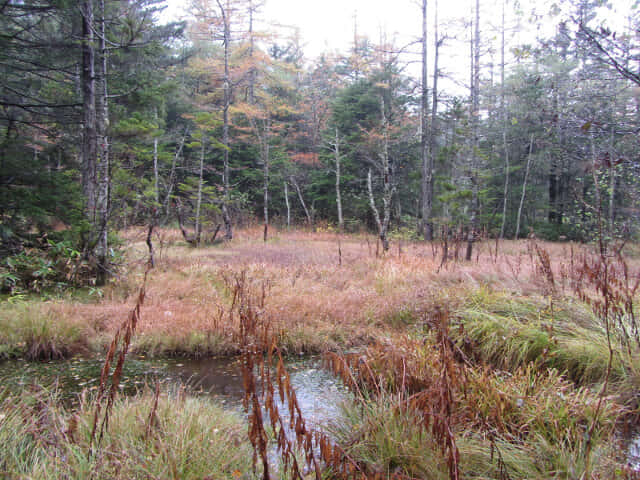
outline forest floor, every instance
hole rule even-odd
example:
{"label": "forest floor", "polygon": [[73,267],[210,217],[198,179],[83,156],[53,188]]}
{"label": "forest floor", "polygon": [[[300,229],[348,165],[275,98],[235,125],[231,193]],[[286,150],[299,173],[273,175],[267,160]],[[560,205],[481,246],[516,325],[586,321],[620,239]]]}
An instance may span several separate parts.
{"label": "forest floor", "polygon": [[[635,323],[636,273],[640,268],[640,251],[636,245],[624,246],[625,260],[611,257],[606,287],[602,288],[602,271],[595,268],[600,255],[593,246],[532,240],[476,242],[472,262],[463,262],[465,244],[447,244],[448,257],[443,260],[443,244],[395,240],[384,254],[372,235],[338,235],[332,232],[275,231],[264,244],[261,228],[238,230],[233,241],[195,249],[183,241],[178,230],[160,230],[154,237],[156,266],[148,275],[145,301],[130,351],[149,356],[194,356],[235,355],[241,352],[243,338],[238,314],[233,315],[238,283],[249,285],[259,314],[267,319],[283,354],[340,353],[357,352],[357,360],[366,370],[351,363],[355,387],[378,393],[361,394],[359,407],[345,410],[345,420],[332,434],[369,473],[402,478],[452,478],[452,460],[466,478],[633,478],[622,447],[624,434],[634,430],[638,419],[638,391],[640,387],[640,343]],[[115,281],[96,295],[94,291],[38,301],[4,302],[0,314],[0,356],[39,360],[103,352],[132,308],[143,280],[147,254],[144,230],[132,229],[120,233],[126,247],[125,264]],[[417,392],[431,391],[431,400],[419,404],[434,419],[446,392],[448,413],[444,423],[453,434],[422,435],[430,429],[397,402],[413,402]],[[234,457],[220,475],[233,478],[247,466]],[[11,412],[16,399],[5,392],[5,408]],[[8,423],[0,416],[0,439]],[[338,375],[346,370],[333,364]]]}

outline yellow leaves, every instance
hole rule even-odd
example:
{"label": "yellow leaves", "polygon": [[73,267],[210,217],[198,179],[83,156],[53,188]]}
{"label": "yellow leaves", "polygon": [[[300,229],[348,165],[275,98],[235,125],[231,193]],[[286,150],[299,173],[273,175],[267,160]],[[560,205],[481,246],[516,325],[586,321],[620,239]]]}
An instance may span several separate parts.
{"label": "yellow leaves", "polygon": [[255,119],[266,119],[268,116],[268,112],[264,110],[258,105],[254,104],[250,104],[245,102],[246,103],[236,103],[230,106],[230,113],[233,115],[243,115]]}

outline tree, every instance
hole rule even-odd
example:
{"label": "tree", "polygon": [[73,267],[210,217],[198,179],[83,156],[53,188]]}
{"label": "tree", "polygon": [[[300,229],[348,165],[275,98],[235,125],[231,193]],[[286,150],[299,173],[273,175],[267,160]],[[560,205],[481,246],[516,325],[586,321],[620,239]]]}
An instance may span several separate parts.
{"label": "tree", "polygon": [[475,21],[472,23],[474,30],[473,36],[471,42],[471,92],[470,99],[471,107],[470,116],[471,128],[470,151],[471,189],[472,194],[471,203],[471,211],[467,241],[466,260],[470,261],[472,257],[472,249],[478,233],[479,197],[479,167],[478,163],[479,157],[479,106],[480,84],[480,28],[479,24],[480,16],[479,12],[480,4],[479,0],[475,0]]}

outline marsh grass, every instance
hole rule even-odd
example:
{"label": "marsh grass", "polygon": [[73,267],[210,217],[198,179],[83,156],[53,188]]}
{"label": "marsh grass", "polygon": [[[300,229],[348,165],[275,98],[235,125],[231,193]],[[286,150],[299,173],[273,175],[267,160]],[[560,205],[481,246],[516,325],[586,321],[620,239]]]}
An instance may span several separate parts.
{"label": "marsh grass", "polygon": [[[118,480],[161,478],[201,480],[207,478],[237,479],[241,472],[245,479],[251,477],[250,446],[245,438],[245,426],[238,415],[223,409],[206,398],[190,397],[178,392],[161,395],[154,410],[154,395],[149,391],[133,397],[119,397],[114,404],[110,427],[103,440],[102,448],[92,457],[87,457],[91,434],[93,411],[92,398],[84,398],[77,410],[70,411],[60,406],[56,393],[35,388],[17,398],[6,391],[1,392],[0,443],[2,447],[2,459],[0,463],[0,477],[10,480],[25,479],[71,479],[83,480],[94,478]],[[154,411],[154,424],[149,430],[149,413]]]}
{"label": "marsh grass", "polygon": [[440,449],[431,436],[425,434],[420,425],[423,419],[415,411],[399,410],[396,406],[397,399],[383,396],[379,398],[370,398],[355,404],[345,404],[342,410],[340,421],[329,426],[332,437],[345,448],[349,455],[367,465],[372,471],[379,472],[388,477],[417,478],[444,480],[449,478],[446,460]]}
{"label": "marsh grass", "polygon": [[[455,370],[456,380],[447,382],[454,388],[448,399],[449,421],[459,456],[460,478],[536,479],[559,478],[612,478],[625,461],[620,452],[615,434],[617,422],[626,410],[611,397],[597,410],[598,392],[584,387],[578,387],[554,370],[539,369],[533,363],[509,373],[468,364]],[[436,340],[432,337],[419,342],[407,340],[398,344],[373,347],[347,361],[350,370],[341,369],[342,376],[359,394],[357,406],[347,406],[342,422],[334,428],[339,442],[351,457],[385,472],[408,478],[452,478],[448,468],[448,457],[440,439],[432,433],[434,409],[441,401],[441,361]],[[586,453],[589,434],[591,447],[588,463]]]}
{"label": "marsh grass", "polygon": [[88,334],[90,329],[77,318],[72,318],[65,316],[56,316],[46,303],[36,302],[24,303],[20,302],[15,304],[5,303],[0,310],[0,358],[11,358],[20,357],[32,360],[50,360],[66,358],[83,351],[87,351],[89,347]]}
{"label": "marsh grass", "polygon": [[[474,292],[490,287],[492,291],[512,293],[516,297],[541,297],[549,290],[544,275],[540,276],[536,254],[526,242],[501,241],[498,256],[492,253],[493,245],[478,243],[478,257],[469,263],[450,259],[441,267],[441,253],[432,244],[404,241],[400,254],[394,250],[378,258],[367,235],[340,236],[342,262],[340,266],[337,250],[338,235],[332,232],[278,231],[278,241],[263,244],[260,229],[250,228],[238,231],[233,241],[217,246],[197,249],[179,244],[180,231],[168,229],[158,232],[162,237],[162,252],[157,248],[156,268],[148,283],[146,303],[132,348],[140,353],[160,355],[171,354],[197,355],[238,352],[238,324],[220,316],[220,311],[228,311],[232,300],[225,279],[245,270],[252,279],[269,281],[270,290],[265,312],[284,334],[281,340],[289,353],[317,352],[355,347],[420,326],[425,312],[436,304],[455,311],[470,307],[466,299]],[[89,328],[90,346],[98,351],[104,350],[135,297],[142,275],[146,253],[145,232],[141,229],[131,229],[121,234],[127,243],[128,271],[107,287],[90,303],[70,299],[45,304],[42,309]],[[557,295],[571,293],[571,259],[577,259],[585,247],[546,243],[540,245],[548,251],[548,266],[552,271]],[[527,322],[534,317],[526,313]]]}
{"label": "marsh grass", "polygon": [[[534,296],[524,298],[483,288],[472,293],[463,308],[455,313],[459,328],[454,330],[454,335],[461,346],[465,345],[476,359],[500,369],[512,371],[531,363],[542,369],[553,368],[565,374],[579,385],[591,385],[603,381],[606,374],[609,354],[606,332],[602,325],[584,303],[574,299],[554,299],[550,297]],[[611,372],[613,381],[622,381],[630,376],[630,372],[640,367],[639,358],[621,349],[614,358]]]}
{"label": "marsh grass", "polygon": [[[319,478],[324,474],[337,478],[534,478],[611,478],[615,472],[615,423],[633,404],[640,382],[640,370],[633,341],[621,344],[612,357],[609,342],[635,333],[623,314],[608,324],[594,307],[598,288],[590,281],[598,276],[580,274],[580,262],[595,255],[589,247],[529,242],[478,243],[473,262],[462,262],[451,249],[441,252],[437,245],[403,241],[402,249],[378,256],[367,236],[341,237],[339,257],[335,233],[279,232],[264,245],[260,228],[240,230],[234,241],[220,246],[196,249],[180,244],[172,231],[162,231],[164,246],[146,286],[145,306],[136,318],[136,334],[124,349],[155,355],[242,354],[251,443],[262,460],[262,473],[268,478],[268,431],[273,431],[284,463],[283,474],[298,480],[306,476],[301,462]],[[78,457],[72,479],[104,467],[104,478],[187,478],[208,455],[203,448],[173,457],[159,438],[174,427],[163,427],[163,409],[173,401],[161,397],[156,408],[150,394],[146,409],[136,417],[147,439],[138,451],[131,421],[120,426],[118,417],[131,418],[120,407],[136,411],[135,401],[113,397],[110,426],[99,449],[88,459],[65,449],[58,458]],[[357,393],[358,401],[338,430],[338,442],[309,428],[296,405],[296,395],[282,362],[282,355],[323,351],[338,352],[358,346],[358,354],[332,356],[333,368]],[[134,300],[135,286],[140,284],[142,263],[133,259],[144,252],[144,237],[134,230],[124,233],[130,244],[131,272],[119,284],[105,289],[99,303],[43,304],[42,318],[52,325],[58,316],[97,334],[96,348],[103,348],[119,329]],[[45,406],[47,428],[35,436],[17,435],[17,452],[27,452],[33,465],[51,469],[52,460],[32,453],[32,438],[46,445],[61,445],[53,419],[73,418]],[[33,329],[28,318],[15,315],[4,320],[17,332],[6,344],[13,355],[27,355],[26,340]],[[47,350],[58,352],[68,339],[47,334],[57,342]],[[275,395],[288,399],[288,412],[277,409]],[[70,430],[79,436],[84,407]],[[167,413],[166,423],[181,418],[178,411]],[[188,411],[185,399],[174,401],[175,406]],[[598,382],[615,386],[596,393]],[[632,272],[639,262],[632,258],[628,265]],[[286,436],[287,424],[293,426],[293,436]],[[633,319],[626,306],[619,311]],[[131,459],[119,449],[134,451]],[[247,453],[248,468],[256,464]],[[622,292],[626,285],[614,282]]]}

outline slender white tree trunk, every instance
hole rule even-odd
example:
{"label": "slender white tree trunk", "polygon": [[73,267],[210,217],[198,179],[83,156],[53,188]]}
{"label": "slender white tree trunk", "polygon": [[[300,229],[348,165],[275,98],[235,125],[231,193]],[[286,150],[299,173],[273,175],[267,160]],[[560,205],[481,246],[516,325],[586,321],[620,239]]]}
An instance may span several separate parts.
{"label": "slender white tree trunk", "polygon": [[518,210],[516,226],[516,234],[515,238],[518,239],[520,231],[521,216],[526,193],[526,187],[528,179],[532,157],[533,144],[534,140],[534,136],[532,133],[530,137],[529,153],[528,154],[525,175],[523,182],[522,192],[519,206]]}
{"label": "slender white tree trunk", "polygon": [[290,227],[290,206],[288,188],[288,184],[286,180],[284,182],[284,193],[286,209],[286,221],[287,229],[291,228]]}
{"label": "slender white tree trunk", "polygon": [[300,202],[302,206],[306,216],[308,224],[310,227],[312,224],[312,219],[301,192],[301,191],[295,177],[291,176],[290,179],[295,188]]}
{"label": "slender white tree trunk", "polygon": [[616,184],[616,170],[614,158],[614,132],[612,127],[611,129],[609,151],[609,158],[610,162],[609,167],[609,194],[608,217],[609,240],[613,240],[615,231],[614,227],[615,215],[615,206]]}
{"label": "slender white tree trunk", "polygon": [[225,228],[225,240],[232,240],[233,234],[232,225],[228,209],[230,189],[230,182],[229,177],[230,173],[229,162],[229,111],[231,100],[231,82],[229,65],[231,36],[230,13],[230,1],[226,0],[226,4],[223,6],[220,0],[217,0],[218,6],[221,13],[224,25],[223,41],[224,53],[223,99],[223,143],[224,147],[223,156],[223,176],[222,180],[223,186],[222,215]]}
{"label": "slender white tree trunk", "polygon": [[203,131],[202,136],[202,140],[200,160],[199,169],[199,178],[197,194],[196,207],[195,230],[195,245],[200,246],[202,225],[201,218],[201,209],[203,186],[203,179],[204,163],[205,151],[206,137]]}
{"label": "slender white tree trunk", "polygon": [[[96,214],[96,168],[97,146],[95,67],[94,32],[94,17],[92,0],[84,0],[81,5],[82,13],[82,68],[81,81],[83,104],[82,144],[81,153],[82,181],[83,193],[86,201],[85,210],[87,219],[91,225],[95,226]],[[88,239],[89,247],[91,248],[92,239]]]}
{"label": "slender white tree trunk", "polygon": [[335,136],[334,151],[336,167],[336,202],[337,206],[338,220],[339,232],[342,233],[344,225],[343,218],[342,204],[341,199],[341,190],[340,186],[341,182],[341,166],[340,145],[340,141],[339,132],[337,128],[335,130]]}
{"label": "slender white tree trunk", "polygon": [[421,8],[422,12],[422,53],[421,102],[421,145],[422,167],[422,183],[421,188],[422,192],[422,234],[425,240],[431,240],[433,236],[431,217],[433,192],[431,187],[432,183],[433,167],[429,153],[429,116],[428,87],[427,44],[427,14],[428,0],[422,0]]}
{"label": "slender white tree trunk", "polygon": [[110,168],[108,128],[109,124],[107,67],[108,57],[106,45],[105,10],[105,0],[99,0],[100,17],[99,24],[100,48],[100,86],[97,98],[98,111],[96,112],[98,139],[97,184],[97,213],[96,224],[98,237],[96,246],[97,268],[96,285],[105,285],[109,270],[108,259],[108,228],[110,185]]}
{"label": "slender white tree trunk", "polygon": [[509,186],[510,167],[509,160],[509,153],[507,141],[507,136],[505,86],[505,6],[506,0],[503,0],[502,4],[501,43],[501,83],[500,92],[501,102],[500,106],[504,161],[505,159],[505,179],[503,197],[503,208],[502,221],[500,233],[500,239],[504,238],[507,213]]}
{"label": "slender white tree trunk", "polygon": [[269,215],[268,207],[269,209],[269,129],[270,129],[268,120],[266,120],[265,132],[262,143],[263,171],[263,198],[264,206],[263,204],[264,226],[263,239],[266,243],[268,235]]}
{"label": "slender white tree trunk", "polygon": [[471,261],[472,255],[473,243],[475,242],[478,228],[479,202],[479,177],[478,152],[479,140],[478,136],[479,118],[479,97],[480,75],[479,62],[480,64],[480,44],[479,13],[480,1],[476,0],[475,5],[475,14],[474,31],[472,43],[472,47],[471,112],[471,183],[472,195],[470,223],[467,241],[467,248],[465,257],[467,261]]}
{"label": "slender white tree trunk", "polygon": [[166,217],[165,222],[168,220],[170,213],[170,203],[173,190],[175,182],[175,174],[177,162],[182,152],[184,144],[188,131],[189,130],[185,130],[185,133],[181,139],[174,155],[171,168],[167,190],[166,196],[164,200],[164,208]]}

